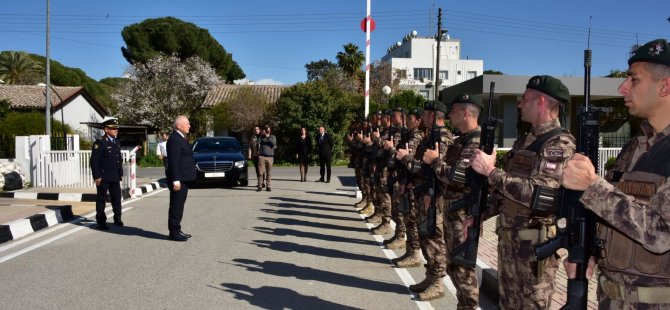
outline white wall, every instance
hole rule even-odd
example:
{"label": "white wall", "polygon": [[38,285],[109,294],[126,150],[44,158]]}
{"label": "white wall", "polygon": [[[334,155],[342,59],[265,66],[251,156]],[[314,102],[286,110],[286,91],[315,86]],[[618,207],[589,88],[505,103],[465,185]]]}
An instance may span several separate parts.
{"label": "white wall", "polygon": [[[84,122],[91,122],[98,123],[102,121],[103,116],[98,113],[83,96],[79,95],[72,101],[67,104],[64,108],[57,111],[52,114],[53,119],[60,121],[64,119],[64,122],[76,131],[84,135],[85,140],[92,136],[88,126],[79,123]],[[95,138],[100,135],[100,130],[91,129],[94,131],[92,137]]]}

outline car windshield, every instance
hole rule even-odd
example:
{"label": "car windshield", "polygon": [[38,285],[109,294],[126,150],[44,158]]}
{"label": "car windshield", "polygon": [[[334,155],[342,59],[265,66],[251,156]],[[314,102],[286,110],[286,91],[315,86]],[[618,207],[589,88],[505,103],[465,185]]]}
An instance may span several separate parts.
{"label": "car windshield", "polygon": [[209,139],[207,140],[198,140],[194,143],[193,150],[194,153],[223,153],[236,152],[240,152],[239,145],[233,140],[217,140]]}

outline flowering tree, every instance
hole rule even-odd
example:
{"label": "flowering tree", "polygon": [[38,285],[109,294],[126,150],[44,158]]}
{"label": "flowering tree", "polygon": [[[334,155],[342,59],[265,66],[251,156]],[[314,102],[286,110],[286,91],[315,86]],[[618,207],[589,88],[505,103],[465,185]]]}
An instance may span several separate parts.
{"label": "flowering tree", "polygon": [[207,92],[214,86],[221,83],[221,79],[207,62],[196,56],[181,61],[175,56],[161,55],[151,59],[145,64],[138,64],[131,66],[129,71],[130,79],[119,94],[114,95],[114,99],[119,103],[119,117],[127,122],[150,125],[160,130],[165,130],[171,127],[176,116],[181,114],[192,115],[200,110]]}

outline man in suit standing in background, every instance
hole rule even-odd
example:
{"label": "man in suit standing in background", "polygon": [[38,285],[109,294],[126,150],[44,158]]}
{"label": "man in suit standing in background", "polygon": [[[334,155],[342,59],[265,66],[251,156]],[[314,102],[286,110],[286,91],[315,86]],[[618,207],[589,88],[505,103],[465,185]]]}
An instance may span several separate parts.
{"label": "man in suit standing in background", "polygon": [[319,129],[319,133],[317,139],[318,150],[320,167],[320,179],[316,182],[324,182],[324,173],[326,176],[325,182],[330,183],[331,172],[332,150],[333,145],[333,141],[331,135],[326,132],[325,128],[322,125]]}
{"label": "man in suit standing in background", "polygon": [[195,161],[194,160],[191,146],[186,138],[190,128],[190,122],[186,116],[180,115],[175,120],[174,125],[174,129],[167,142],[167,155],[168,161],[167,172],[167,184],[170,191],[169,214],[168,221],[169,239],[175,241],[185,241],[192,236],[181,231],[181,221],[190,183],[196,179]]}

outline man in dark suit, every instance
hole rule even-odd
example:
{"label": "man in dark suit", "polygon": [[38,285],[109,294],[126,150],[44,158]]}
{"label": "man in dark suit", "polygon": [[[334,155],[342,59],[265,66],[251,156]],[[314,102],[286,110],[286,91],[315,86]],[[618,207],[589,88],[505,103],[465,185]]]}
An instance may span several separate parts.
{"label": "man in dark suit", "polygon": [[181,231],[181,221],[190,183],[196,179],[195,161],[193,157],[191,145],[187,141],[186,136],[189,132],[190,128],[190,122],[186,116],[180,115],[175,120],[174,125],[174,129],[167,142],[167,155],[168,161],[167,172],[167,184],[170,191],[169,214],[168,223],[169,235],[169,239],[175,241],[185,241],[192,236]]}
{"label": "man in dark suit", "polygon": [[106,117],[103,121],[105,135],[95,141],[92,147],[90,166],[92,171],[92,175],[96,185],[96,216],[97,228],[103,230],[109,229],[106,223],[107,217],[104,210],[106,205],[106,197],[108,190],[114,215],[114,223],[118,226],[124,225],[121,219],[121,195],[120,182],[123,176],[122,159],[119,143],[117,137],[119,128],[117,119]]}
{"label": "man in dark suit", "polygon": [[331,173],[332,149],[333,145],[333,141],[331,135],[326,132],[325,128],[322,125],[319,129],[319,133],[317,137],[318,152],[319,156],[320,168],[320,179],[316,182],[324,182],[324,173],[326,176],[325,182],[330,183]]}

